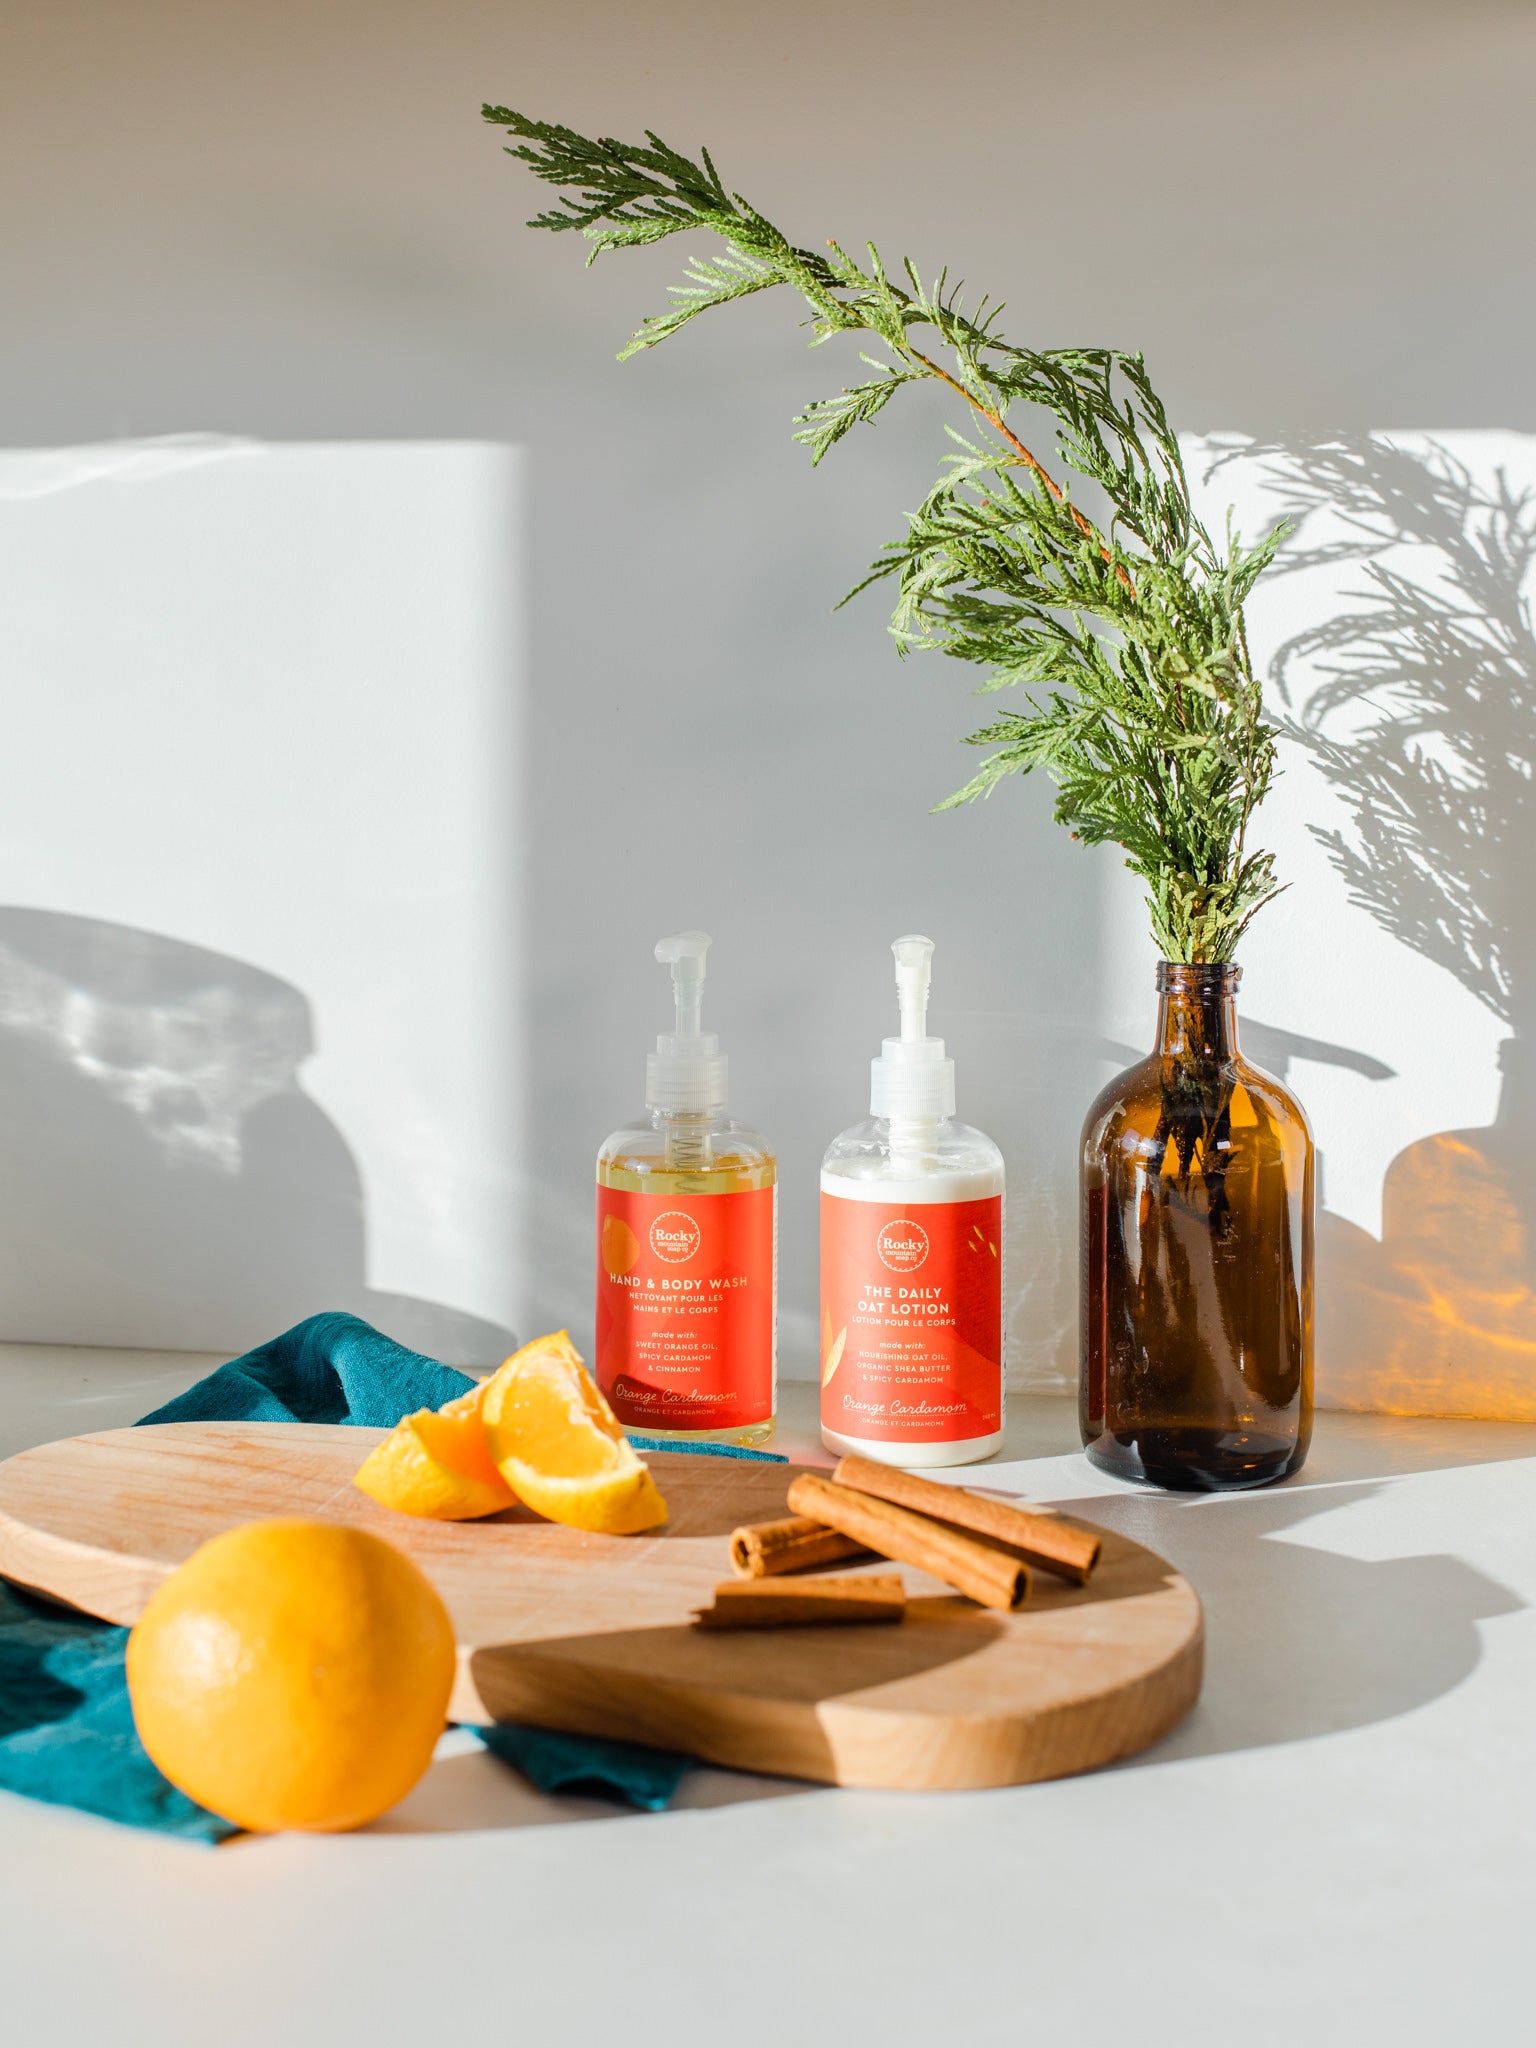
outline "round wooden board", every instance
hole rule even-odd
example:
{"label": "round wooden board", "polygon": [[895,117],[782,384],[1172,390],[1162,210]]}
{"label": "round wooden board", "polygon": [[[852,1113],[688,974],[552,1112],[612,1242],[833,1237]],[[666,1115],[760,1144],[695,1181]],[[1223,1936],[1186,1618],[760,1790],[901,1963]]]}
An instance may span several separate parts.
{"label": "round wooden board", "polygon": [[688,1618],[730,1574],[727,1536],[738,1524],[781,1516],[795,1466],[657,1453],[650,1460],[672,1513],[656,1537],[604,1538],[542,1522],[522,1509],[466,1525],[421,1521],[378,1506],[351,1486],[352,1474],[382,1431],[292,1424],[205,1423],[150,1426],[62,1440],[0,1462],[0,1573],[111,1621],[133,1622],[157,1585],[208,1537],[251,1518],[300,1514],[370,1528],[404,1549],[434,1581],[455,1620],[461,1659],[451,1715],[464,1722],[515,1721],[675,1748],[731,1767],[864,1787],[940,1789],[1013,1784],[1081,1772],[1144,1749],[1179,1723],[1200,1693],[1203,1634],[1201,1606],[1190,1584],[1154,1552],[1105,1530],[1103,1559],[1088,1589],[1038,1574],[1028,1607],[1008,1616],[981,1609],[916,1571],[902,1569],[914,1605],[900,1627],[807,1628],[727,1634],[697,1631]]}

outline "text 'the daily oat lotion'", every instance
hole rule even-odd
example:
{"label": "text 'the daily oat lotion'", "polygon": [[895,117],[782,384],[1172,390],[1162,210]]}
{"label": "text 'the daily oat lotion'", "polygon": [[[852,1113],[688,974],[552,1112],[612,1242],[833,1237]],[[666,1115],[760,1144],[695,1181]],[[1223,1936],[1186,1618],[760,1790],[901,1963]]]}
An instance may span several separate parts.
{"label": "text 'the daily oat lotion'", "polygon": [[913,934],[894,941],[901,1030],[872,1062],[871,1119],[842,1132],[825,1154],[821,1175],[821,1434],[827,1448],[909,1467],[957,1465],[992,1456],[1003,1444],[1003,1157],[989,1137],[955,1120],[954,1064],[940,1039],[925,1035],[933,941]]}

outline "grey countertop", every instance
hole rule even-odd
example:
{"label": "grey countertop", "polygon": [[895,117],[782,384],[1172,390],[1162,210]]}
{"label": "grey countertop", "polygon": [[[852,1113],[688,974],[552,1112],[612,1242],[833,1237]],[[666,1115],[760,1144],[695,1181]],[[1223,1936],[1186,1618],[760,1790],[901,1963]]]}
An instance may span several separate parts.
{"label": "grey countertop", "polygon": [[[245,1839],[208,1851],[0,1794],[0,1959],[8,2040],[256,2047],[482,2038],[584,2048],[605,2038],[741,2048],[921,2041],[1108,2043],[1439,2043],[1524,2039],[1536,1826],[1536,1427],[1324,1414],[1306,1471],[1275,1490],[1219,1498],[1153,1496],[1098,1477],[1077,1454],[1070,1403],[1038,1396],[1012,1403],[1006,1458],[986,1467],[987,1482],[1074,1507],[1155,1547],[1187,1573],[1206,1602],[1211,1637],[1205,1696],[1187,1723],[1153,1752],[1092,1777],[1000,1791],[944,1795],[846,1792],[698,1769],[670,1813],[646,1817],[532,1791],[462,1734],[448,1735],[427,1778],[394,1814],[351,1837]],[[210,1357],[0,1345],[0,1449],[127,1422],[209,1368]],[[795,1452],[814,1441],[814,1390],[789,1387],[780,1448]]]}

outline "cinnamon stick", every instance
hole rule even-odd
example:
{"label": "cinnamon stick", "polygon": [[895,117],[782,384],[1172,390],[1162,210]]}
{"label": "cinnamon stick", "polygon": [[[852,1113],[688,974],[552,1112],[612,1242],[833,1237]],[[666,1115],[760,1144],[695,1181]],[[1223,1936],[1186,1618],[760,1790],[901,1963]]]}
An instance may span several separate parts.
{"label": "cinnamon stick", "polygon": [[1011,1549],[982,1534],[974,1534],[810,1473],[802,1473],[789,1488],[788,1505],[796,1512],[820,1521],[882,1555],[926,1570],[985,1606],[1008,1611],[1028,1597],[1030,1566]]}
{"label": "cinnamon stick", "polygon": [[864,1546],[814,1520],[799,1515],[767,1523],[740,1527],[731,1533],[731,1557],[733,1568],[741,1577],[754,1578],[797,1571],[821,1564],[834,1563],[869,1554]]}
{"label": "cinnamon stick", "polygon": [[1079,1529],[1055,1516],[1038,1513],[939,1483],[852,1454],[841,1459],[832,1476],[836,1483],[913,1510],[1003,1543],[1033,1565],[1079,1584],[1086,1584],[1099,1558],[1103,1540],[1095,1533]]}
{"label": "cinnamon stick", "polygon": [[906,1593],[899,1575],[882,1575],[859,1578],[825,1579],[783,1584],[761,1579],[728,1581],[716,1587],[712,1607],[694,1612],[696,1626],[714,1630],[856,1623],[902,1622],[906,1615]]}

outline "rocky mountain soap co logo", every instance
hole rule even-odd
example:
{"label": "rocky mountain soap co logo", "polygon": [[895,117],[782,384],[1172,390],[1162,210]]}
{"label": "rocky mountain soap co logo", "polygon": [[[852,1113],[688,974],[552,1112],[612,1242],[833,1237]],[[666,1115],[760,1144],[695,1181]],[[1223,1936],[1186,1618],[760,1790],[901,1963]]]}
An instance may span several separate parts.
{"label": "rocky mountain soap co logo", "polygon": [[904,1274],[916,1271],[926,1260],[930,1247],[928,1235],[921,1225],[912,1220],[898,1219],[884,1224],[877,1235],[875,1248],[879,1259],[891,1271]]}
{"label": "rocky mountain soap co logo", "polygon": [[681,1264],[690,1260],[699,1249],[701,1234],[698,1224],[686,1212],[668,1211],[655,1218],[650,1228],[649,1241],[655,1256],[668,1263]]}

